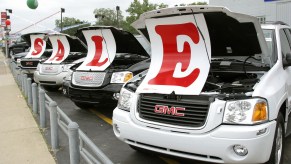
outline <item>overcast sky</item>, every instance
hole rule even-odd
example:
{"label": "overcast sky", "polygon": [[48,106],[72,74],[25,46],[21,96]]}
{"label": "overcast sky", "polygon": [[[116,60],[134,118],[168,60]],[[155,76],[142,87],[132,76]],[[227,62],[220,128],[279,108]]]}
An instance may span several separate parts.
{"label": "overcast sky", "polygon": [[[54,13],[60,11],[60,8],[65,8],[65,13],[63,13],[63,17],[74,17],[83,20],[91,22],[96,20],[93,14],[94,9],[99,8],[108,8],[115,9],[116,6],[120,6],[120,8],[123,12],[123,15],[127,15],[125,11],[133,0],[78,0],[38,0],[38,8],[34,10],[28,8],[26,4],[27,0],[0,0],[0,11],[5,11],[5,9],[12,9],[13,11],[11,18],[11,25],[12,29],[11,33],[16,32]],[[43,30],[52,29],[55,27],[55,19],[60,19],[60,13],[42,22],[38,25],[23,31],[20,33],[25,33],[35,31],[39,31]],[[194,2],[208,2],[208,0],[149,0],[150,3],[164,3],[169,5],[169,7],[173,7],[174,5],[183,3],[188,4]]]}

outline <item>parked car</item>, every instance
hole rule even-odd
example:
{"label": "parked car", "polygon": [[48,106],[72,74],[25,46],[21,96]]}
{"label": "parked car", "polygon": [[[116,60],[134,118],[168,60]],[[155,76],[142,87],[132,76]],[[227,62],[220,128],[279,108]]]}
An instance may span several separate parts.
{"label": "parked car", "polygon": [[86,58],[83,63],[72,67],[72,76],[64,79],[71,79],[69,80],[64,80],[64,88],[68,88],[68,95],[73,102],[80,108],[86,108],[92,105],[105,104],[116,104],[120,90],[123,84],[135,75],[148,68],[150,62],[149,60],[149,55],[137,40],[131,33],[111,27],[86,27],[78,30],[77,36],[85,43],[87,43],[88,49],[88,53]]}
{"label": "parked car", "polygon": [[45,33],[27,33],[29,34],[22,35],[22,36],[28,44],[30,46],[29,50],[25,56],[25,57],[18,58],[14,58],[14,60],[17,60],[17,64],[21,71],[26,74],[31,78],[33,77],[33,74],[36,69],[38,64],[40,61],[44,61],[50,57],[53,51],[51,49],[51,44],[49,40],[44,40]]}
{"label": "parked car", "polygon": [[291,30],[289,26],[282,24],[276,24],[262,25],[264,33],[256,17],[234,13],[223,7],[199,6],[189,6],[164,9],[145,13],[132,25],[151,41],[151,64],[148,71],[138,75],[125,84],[121,91],[118,104],[113,113],[113,129],[117,138],[138,150],[144,149],[181,157],[216,163],[266,163],[279,164],[283,163],[284,145],[285,137],[291,133],[291,117],[290,98],[291,84]]}
{"label": "parked car", "polygon": [[[37,67],[36,71],[34,71],[34,80],[37,84],[38,83],[48,90],[53,91],[57,90],[61,87],[63,83],[63,79],[66,75],[67,74],[70,67],[78,63],[75,62],[81,62],[80,58],[85,58],[87,49],[86,45],[80,40],[76,37],[71,36],[63,34],[50,34],[52,35],[48,35],[48,36],[51,40],[53,48],[55,52],[59,52],[60,45],[62,42],[64,46],[68,46],[67,47],[63,49],[66,51],[60,50],[64,52],[63,56],[61,60],[59,60],[53,55],[52,54],[51,58],[45,61],[40,62]],[[54,41],[54,40],[57,36],[59,42]],[[50,59],[54,59],[55,60],[50,60]]]}
{"label": "parked car", "polygon": [[9,51],[9,56],[11,57],[15,54],[23,52],[25,52],[30,46],[25,40],[22,36],[20,37],[15,41],[13,41],[11,45],[10,44],[8,49]]}

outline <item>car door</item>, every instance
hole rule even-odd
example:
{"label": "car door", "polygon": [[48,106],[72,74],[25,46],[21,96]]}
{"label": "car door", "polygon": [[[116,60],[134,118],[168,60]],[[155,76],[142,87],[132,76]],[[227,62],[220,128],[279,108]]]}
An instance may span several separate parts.
{"label": "car door", "polygon": [[[281,29],[280,32],[281,47],[282,51],[283,59],[285,59],[287,54],[291,55],[291,33],[290,29],[284,28],[286,29]],[[291,66],[287,66],[285,70],[287,71],[287,75],[288,95],[288,100],[287,109],[286,113],[288,117],[287,128],[286,135],[287,135],[291,134]]]}

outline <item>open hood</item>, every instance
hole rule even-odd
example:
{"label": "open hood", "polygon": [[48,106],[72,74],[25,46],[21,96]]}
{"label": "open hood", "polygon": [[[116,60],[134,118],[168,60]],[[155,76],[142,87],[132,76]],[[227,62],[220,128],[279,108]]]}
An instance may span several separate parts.
{"label": "open hood", "polygon": [[88,28],[83,28],[78,31],[77,36],[82,40],[87,43],[88,49],[87,56],[83,63],[76,69],[78,70],[89,71],[87,70],[96,71],[103,71],[111,65],[114,60],[117,53],[128,53],[141,55],[148,56],[146,51],[136,39],[133,35],[127,32],[117,29],[113,27],[86,27]]}
{"label": "open hood", "polygon": [[30,49],[26,56],[23,58],[40,58],[42,56],[46,49],[48,44],[47,43],[44,39],[45,34],[41,33],[35,33],[31,34],[27,34],[22,37],[25,38],[26,42],[28,42],[30,46]]}
{"label": "open hood", "polygon": [[151,45],[151,64],[147,75],[137,90],[140,93],[153,93],[195,95],[200,94],[208,76],[212,57],[254,56],[258,55],[262,56],[262,61],[270,65],[270,58],[264,36],[257,18],[250,16],[231,12],[227,9],[222,7],[198,6],[191,6],[187,7],[178,7],[158,10],[149,12],[142,14],[138,20],[132,24],[136,29],[150,41]]}
{"label": "open hood", "polygon": [[[45,35],[48,33],[44,33],[38,32],[39,33],[35,32],[37,33],[29,33],[21,35],[21,36],[29,46],[30,48],[31,46],[31,37],[29,36],[34,35]],[[52,47],[50,42],[49,39],[46,43],[46,49],[52,49]]]}
{"label": "open hood", "polygon": [[126,31],[120,30],[114,27],[110,26],[91,26],[89,27],[82,28],[77,31],[76,36],[81,39],[84,43],[87,43],[83,32],[81,31],[88,30],[103,30],[107,29],[111,31],[113,36],[116,43],[116,53],[129,53],[142,55],[148,57],[150,56],[142,46],[132,34]]}
{"label": "open hood", "polygon": [[46,40],[50,40],[50,41],[52,44],[53,50],[52,54],[49,59],[46,60],[45,63],[60,63],[62,62],[69,56],[70,52],[86,52],[87,50],[87,48],[85,44],[80,40],[76,37],[74,37],[64,34],[50,34],[46,36]]}

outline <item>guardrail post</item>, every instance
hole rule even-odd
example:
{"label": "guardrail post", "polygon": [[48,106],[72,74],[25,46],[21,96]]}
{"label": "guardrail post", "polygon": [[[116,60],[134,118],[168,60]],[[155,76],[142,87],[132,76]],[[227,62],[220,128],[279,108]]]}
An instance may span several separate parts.
{"label": "guardrail post", "polygon": [[29,78],[27,80],[27,88],[28,100],[28,104],[31,105],[32,105],[32,80],[33,79]]}
{"label": "guardrail post", "polygon": [[23,93],[24,91],[24,73],[22,71],[20,75],[21,83],[21,87]]}
{"label": "guardrail post", "polygon": [[27,98],[27,89],[28,91],[27,86],[27,74],[24,74],[24,80],[23,78],[24,84],[24,94]]}
{"label": "guardrail post", "polygon": [[37,97],[38,92],[37,91],[37,85],[38,84],[34,83],[31,85],[32,91],[32,105],[33,113],[36,114],[37,114],[38,109],[37,108],[38,104]]}
{"label": "guardrail post", "polygon": [[70,161],[70,164],[79,164],[80,162],[80,157],[79,140],[79,127],[77,123],[75,122],[70,122],[68,126],[68,130],[69,144]]}
{"label": "guardrail post", "polygon": [[40,121],[40,126],[41,128],[45,128],[46,124],[45,109],[45,92],[44,90],[40,88],[39,91],[39,105]]}
{"label": "guardrail post", "polygon": [[49,103],[50,111],[49,109],[50,113],[50,119],[51,135],[51,141],[52,149],[54,150],[58,149],[58,125],[57,106],[56,102],[53,101]]}

